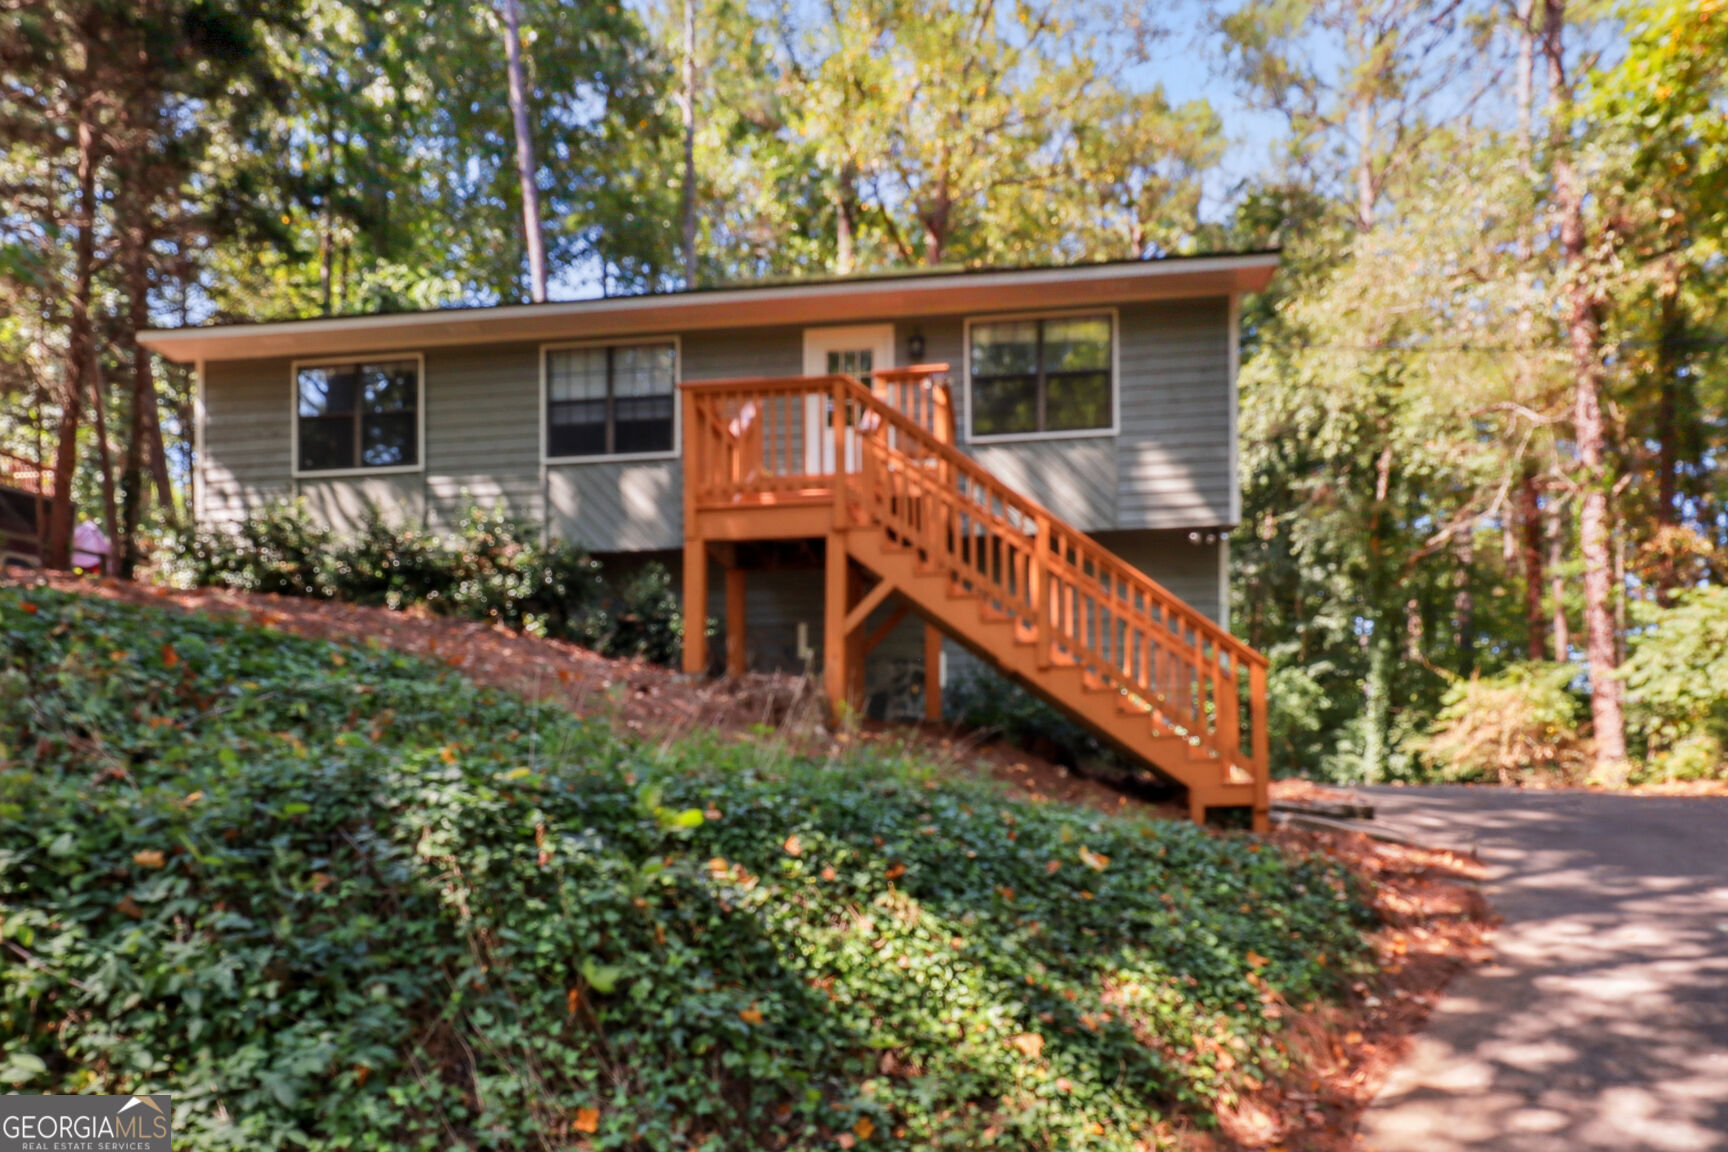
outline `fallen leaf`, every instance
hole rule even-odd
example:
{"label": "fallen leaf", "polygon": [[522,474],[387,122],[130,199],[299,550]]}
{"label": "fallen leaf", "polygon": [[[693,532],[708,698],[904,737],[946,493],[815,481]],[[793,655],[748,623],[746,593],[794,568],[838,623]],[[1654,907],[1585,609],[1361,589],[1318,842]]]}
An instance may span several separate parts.
{"label": "fallen leaf", "polygon": [[746,1023],[753,1026],[760,1026],[763,1022],[763,1015],[760,1010],[753,1006],[751,1008],[739,1011],[738,1016]]}
{"label": "fallen leaf", "polygon": [[1250,949],[1245,956],[1247,963],[1252,967],[1256,969],[1264,966],[1270,962],[1267,958]]}
{"label": "fallen leaf", "polygon": [[834,881],[838,875],[831,866],[825,866],[820,873],[822,881]]}
{"label": "fallen leaf", "polygon": [[363,1087],[369,1077],[370,1069],[367,1065],[356,1065],[355,1072],[355,1078],[356,1086]]}
{"label": "fallen leaf", "polygon": [[853,1130],[860,1140],[869,1140],[876,1129],[872,1121],[867,1117],[860,1117],[853,1126]]}
{"label": "fallen leaf", "polygon": [[117,904],[117,910],[130,918],[139,919],[143,917],[143,911],[130,895],[126,895]]}
{"label": "fallen leaf", "polygon": [[789,855],[793,857],[798,857],[802,855],[803,847],[800,839],[797,834],[792,834],[783,842],[783,850]]}
{"label": "fallen leaf", "polygon": [[173,668],[179,664],[180,659],[176,651],[171,644],[165,643],[161,647],[161,652],[163,663],[166,668]]}
{"label": "fallen leaf", "polygon": [[1348,1045],[1358,1045],[1362,1043],[1364,1038],[1360,1032],[1356,1031],[1350,1031],[1344,1037],[1344,1043]]}
{"label": "fallen leaf", "polygon": [[140,867],[155,869],[162,869],[165,865],[165,855],[161,850],[151,849],[137,851],[133,857],[133,862]]}
{"label": "fallen leaf", "polygon": [[29,615],[36,615],[39,611],[38,606],[34,603],[27,601],[21,604],[22,611]]}
{"label": "fallen leaf", "polygon": [[1079,850],[1079,857],[1086,866],[1096,871],[1103,871],[1109,866],[1110,860],[1108,856],[1093,852],[1083,845]]}
{"label": "fallen leaf", "polygon": [[1021,1033],[1010,1038],[1009,1043],[1028,1058],[1036,1058],[1040,1055],[1045,1039],[1038,1033]]}
{"label": "fallen leaf", "polygon": [[570,988],[567,993],[567,1015],[574,1016],[580,1003],[580,991],[576,988]]}
{"label": "fallen leaf", "polygon": [[897,879],[905,874],[907,870],[906,866],[900,862],[896,862],[887,869],[885,875],[886,879],[892,881]]}
{"label": "fallen leaf", "polygon": [[577,1109],[572,1125],[575,1131],[590,1134],[596,1133],[599,1125],[599,1113],[597,1108],[585,1107]]}
{"label": "fallen leaf", "polygon": [[334,877],[327,873],[321,872],[313,872],[311,879],[311,886],[315,892],[321,893],[334,882]]}
{"label": "fallen leaf", "polygon": [[1105,1128],[1101,1123],[1094,1121],[1089,1124],[1088,1131],[1092,1136],[1103,1136],[1105,1133]]}
{"label": "fallen leaf", "polygon": [[836,1142],[842,1150],[848,1150],[854,1147],[856,1143],[856,1139],[851,1132],[843,1132],[836,1138]]}
{"label": "fallen leaf", "polygon": [[1052,860],[1047,863],[1046,867],[1049,874],[1055,874],[1062,866],[1060,861]]}

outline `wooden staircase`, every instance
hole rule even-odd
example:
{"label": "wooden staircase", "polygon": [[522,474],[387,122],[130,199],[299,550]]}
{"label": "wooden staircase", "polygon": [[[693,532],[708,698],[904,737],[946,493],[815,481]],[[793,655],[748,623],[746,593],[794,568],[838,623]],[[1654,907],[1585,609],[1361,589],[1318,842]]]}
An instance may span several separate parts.
{"label": "wooden staircase", "polygon": [[[877,373],[870,388],[847,376],[691,382],[683,385],[686,524],[685,603],[705,603],[708,556],[740,541],[825,537],[826,543],[825,633],[824,654],[824,686],[837,711],[855,705],[868,638],[862,626],[873,610],[894,597],[937,630],[1186,792],[1191,816],[1202,821],[1211,808],[1247,808],[1256,831],[1265,830],[1268,810],[1266,660],[1154,581],[1048,510],[997,480],[956,447],[943,365]],[[742,633],[743,571],[728,565],[728,637]],[[708,667],[704,637],[686,632],[685,668],[696,673]],[[742,647],[737,641],[728,664],[741,671]]]}

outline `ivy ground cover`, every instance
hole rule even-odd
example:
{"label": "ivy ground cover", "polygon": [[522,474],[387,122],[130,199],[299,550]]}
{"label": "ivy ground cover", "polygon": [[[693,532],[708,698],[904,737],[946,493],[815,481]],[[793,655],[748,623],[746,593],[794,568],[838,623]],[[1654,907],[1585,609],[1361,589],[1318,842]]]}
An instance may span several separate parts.
{"label": "ivy ground cover", "polygon": [[186,1148],[1099,1148],[1154,1148],[1280,1067],[1279,1024],[1291,1010],[1333,994],[1363,966],[1364,908],[1339,870],[1247,838],[1051,805],[1026,805],[880,752],[816,762],[790,755],[769,738],[647,744],[378,648],[327,644],[169,610],[0,586],[0,1078],[22,1092],[173,1092],[178,1137]]}

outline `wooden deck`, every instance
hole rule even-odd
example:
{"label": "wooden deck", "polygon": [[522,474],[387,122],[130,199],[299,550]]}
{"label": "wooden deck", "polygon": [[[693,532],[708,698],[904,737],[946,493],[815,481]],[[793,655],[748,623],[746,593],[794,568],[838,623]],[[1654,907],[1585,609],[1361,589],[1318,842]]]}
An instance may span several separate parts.
{"label": "wooden deck", "polygon": [[[863,628],[875,608],[893,603],[895,621],[914,612],[926,622],[926,708],[941,715],[936,653],[945,634],[1095,732],[1100,738],[1187,789],[1191,816],[1203,821],[1209,808],[1247,807],[1257,831],[1267,826],[1267,660],[1091,538],[996,479],[956,448],[945,364],[877,373],[870,388],[847,376],[702,381],[682,385],[685,483],[685,604],[706,603],[709,557],[725,565],[729,672],[743,672],[745,580],[732,546],[744,541],[819,538],[826,541],[823,686],[837,715],[858,707],[864,656],[889,630]],[[685,634],[684,667],[692,673],[707,669],[706,637],[693,628]]]}
{"label": "wooden deck", "polygon": [[11,565],[39,567],[43,558],[43,537],[47,522],[47,505],[54,492],[53,470],[35,461],[0,453],[0,567]]}

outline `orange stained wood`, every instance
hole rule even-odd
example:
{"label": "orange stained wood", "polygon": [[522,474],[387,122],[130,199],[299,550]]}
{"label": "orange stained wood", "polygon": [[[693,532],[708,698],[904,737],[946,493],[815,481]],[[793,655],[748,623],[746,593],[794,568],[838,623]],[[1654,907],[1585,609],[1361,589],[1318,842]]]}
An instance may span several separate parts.
{"label": "orange stained wood", "polygon": [[[832,708],[842,718],[859,706],[863,657],[884,632],[865,628],[872,611],[887,602],[918,614],[927,624],[926,663],[941,651],[936,632],[944,633],[1131,756],[1186,788],[1194,819],[1219,806],[1248,808],[1256,831],[1266,828],[1268,769],[1266,659],[1083,532],[995,478],[957,448],[945,364],[877,372],[868,388],[850,376],[716,380],[683,384],[686,603],[706,603],[708,562],[716,547],[737,541],[822,537],[826,540],[824,683]],[[742,574],[728,573],[729,667],[739,669],[743,649]],[[685,671],[708,670],[706,639],[694,628],[685,635]],[[927,667],[927,703],[940,708],[935,668]]]}

